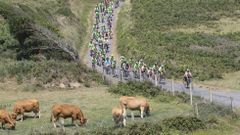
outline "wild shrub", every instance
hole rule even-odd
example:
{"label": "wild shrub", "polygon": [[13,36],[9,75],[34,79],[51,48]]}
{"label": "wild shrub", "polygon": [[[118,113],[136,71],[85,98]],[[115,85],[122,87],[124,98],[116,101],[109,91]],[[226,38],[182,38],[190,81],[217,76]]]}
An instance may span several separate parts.
{"label": "wild shrub", "polygon": [[102,126],[88,132],[89,135],[91,134],[102,135],[160,135],[162,132],[162,128],[160,124],[159,123],[151,122],[139,122],[137,123],[131,124],[123,128],[107,127]]}
{"label": "wild shrub", "polygon": [[220,105],[212,103],[213,104],[205,103],[200,103],[198,104],[198,108],[199,118],[201,118],[203,120],[208,121],[208,120],[212,121],[210,119],[214,116],[222,117],[235,115],[234,114],[232,110],[231,111],[230,105],[225,105],[227,106],[221,105]]}
{"label": "wild shrub", "polygon": [[95,71],[93,71],[87,68],[87,67],[80,63],[73,62],[59,61],[50,60],[48,61],[37,62],[31,61],[17,61],[10,62],[3,64],[1,64],[0,69],[1,78],[3,79],[6,78],[16,78],[19,83],[22,83],[24,80],[28,80],[34,77],[39,84],[44,84],[57,82],[61,80],[62,79],[66,78],[71,82],[77,82],[84,83],[88,86],[90,86],[92,80],[93,81],[103,84],[103,81],[100,75]]}
{"label": "wild shrub", "polygon": [[178,116],[176,117],[175,117],[163,120],[163,124],[166,128],[170,129],[174,129],[179,130],[185,132],[189,132],[199,129],[204,129],[205,127],[204,121],[203,123],[200,119],[199,119],[195,117],[184,117]]}
{"label": "wild shrub", "polygon": [[176,96],[173,96],[172,93],[165,91],[159,87],[155,87],[152,83],[148,82],[128,81],[130,82],[124,83],[120,83],[116,85],[114,85],[109,88],[108,89],[109,92],[112,93],[125,96],[135,96],[137,95],[155,99],[162,102],[170,102],[174,101],[181,102],[187,102],[189,101],[189,97],[187,94],[179,92],[176,93]]}

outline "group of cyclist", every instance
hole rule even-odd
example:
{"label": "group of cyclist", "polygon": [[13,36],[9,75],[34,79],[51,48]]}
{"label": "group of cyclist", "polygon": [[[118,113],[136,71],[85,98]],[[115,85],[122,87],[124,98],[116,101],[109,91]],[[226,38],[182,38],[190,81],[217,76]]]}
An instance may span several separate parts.
{"label": "group of cyclist", "polygon": [[99,66],[103,67],[107,74],[113,73],[114,70],[109,70],[116,68],[116,61],[113,56],[111,58],[108,56],[110,51],[110,44],[111,40],[113,37],[112,31],[113,13],[115,8],[119,7],[119,0],[104,0],[106,1],[100,3],[96,5],[95,10],[95,22],[93,26],[92,33],[92,37],[89,43],[90,54],[91,58],[92,68],[95,69],[97,64],[97,66]]}
{"label": "group of cyclist", "polygon": [[131,58],[128,60],[123,56],[120,57],[120,62],[121,68],[124,72],[124,75],[129,75],[129,72],[133,72],[134,79],[135,78],[141,78],[139,77],[147,78],[145,77],[154,79],[155,75],[159,75],[158,78],[160,77],[163,78],[165,74],[165,69],[163,64],[160,65],[154,64],[151,66],[147,66],[146,62],[145,64],[142,58],[138,61],[134,61],[133,58]]}
{"label": "group of cyclist", "polygon": [[[105,0],[105,1],[96,5],[95,10],[95,22],[93,26],[92,33],[92,37],[89,43],[90,54],[91,58],[92,68],[95,69],[96,65],[100,67],[102,67],[106,74],[112,74],[114,78],[118,76],[116,72],[117,67],[117,63],[116,58],[113,57],[115,56],[109,56],[110,51],[111,39],[113,38],[112,27],[114,13],[114,9],[118,7],[119,7],[119,0]],[[120,70],[123,71],[123,77],[129,77],[129,76],[131,72],[134,78],[152,79],[156,79],[156,76],[158,81],[160,81],[165,78],[165,69],[163,64],[159,65],[156,63],[150,66],[147,66],[142,59],[135,61],[131,58],[127,60],[124,56],[121,56],[119,66],[120,64]],[[192,76],[189,70],[188,68],[183,77],[186,84],[187,88],[191,80]]]}

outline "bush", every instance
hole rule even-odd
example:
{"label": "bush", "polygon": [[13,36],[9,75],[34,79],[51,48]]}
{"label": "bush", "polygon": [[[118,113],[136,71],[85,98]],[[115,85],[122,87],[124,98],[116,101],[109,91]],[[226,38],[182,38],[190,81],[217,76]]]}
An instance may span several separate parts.
{"label": "bush", "polygon": [[230,107],[231,106],[227,106],[208,103],[199,103],[198,106],[199,118],[200,118],[205,121],[209,121],[210,120],[211,122],[211,118],[214,116],[223,117],[227,116],[231,116],[235,114],[233,112]]}
{"label": "bush", "polygon": [[203,129],[205,128],[205,124],[199,119],[195,117],[185,117],[177,116],[177,117],[166,119],[163,121],[163,125],[167,128],[170,129],[174,129],[179,130],[184,132],[188,132],[193,131],[199,129]]}
{"label": "bush", "polygon": [[[99,127],[95,129],[88,132],[89,135],[93,135],[91,134],[98,135],[160,135],[162,132],[162,128],[159,123],[151,122],[139,122],[130,125],[124,128],[105,127]],[[86,132],[85,134],[87,134]]]}
{"label": "bush", "polygon": [[150,122],[147,122],[143,123],[136,123],[130,126],[129,129],[129,135],[160,135],[162,131],[162,128],[159,123]]}
{"label": "bush", "polygon": [[18,83],[22,83],[25,80],[29,80],[34,77],[38,84],[42,84],[53,83],[61,81],[63,79],[67,78],[67,81],[72,82],[77,82],[84,83],[87,85],[85,86],[90,86],[92,80],[101,84],[104,82],[101,77],[98,73],[87,68],[87,67],[80,63],[73,62],[59,61],[55,61],[51,60],[49,61],[38,62],[30,61],[12,61],[7,63],[1,64],[0,69],[0,74],[5,76],[1,76],[2,79],[7,78],[16,78]]}
{"label": "bush", "polygon": [[158,87],[153,86],[153,84],[149,82],[146,82],[130,81],[126,83],[120,83],[116,85],[114,85],[109,88],[108,89],[109,92],[112,93],[125,96],[135,96],[137,95],[155,99],[162,102],[171,102],[175,101],[180,102],[187,102],[189,101],[189,97],[187,94],[179,92],[176,92],[175,96],[172,95],[172,93],[165,91]]}

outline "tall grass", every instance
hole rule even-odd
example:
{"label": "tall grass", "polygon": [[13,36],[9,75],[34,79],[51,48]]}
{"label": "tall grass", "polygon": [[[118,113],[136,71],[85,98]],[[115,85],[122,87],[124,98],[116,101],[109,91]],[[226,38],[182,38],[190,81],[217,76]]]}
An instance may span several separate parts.
{"label": "tall grass", "polygon": [[48,61],[37,62],[33,61],[14,61],[3,64],[3,62],[0,66],[0,70],[1,80],[4,81],[4,79],[11,78],[16,78],[17,83],[21,83],[25,81],[23,80],[30,80],[34,78],[35,78],[37,84],[44,85],[50,83],[58,83],[63,79],[64,79],[69,82],[76,82],[85,83],[86,85],[90,85],[92,81],[94,81],[102,84],[103,82],[102,78],[101,77],[98,73],[87,68],[87,67],[80,63],[71,62],[63,61],[58,61],[50,60]]}

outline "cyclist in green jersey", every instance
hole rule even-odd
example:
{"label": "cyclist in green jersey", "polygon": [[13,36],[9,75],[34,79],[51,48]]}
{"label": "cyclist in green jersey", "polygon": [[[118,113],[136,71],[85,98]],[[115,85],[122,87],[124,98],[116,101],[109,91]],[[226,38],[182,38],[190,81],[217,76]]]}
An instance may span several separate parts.
{"label": "cyclist in green jersey", "polygon": [[129,63],[128,61],[131,71],[134,65],[134,62],[132,56],[129,60]]}

